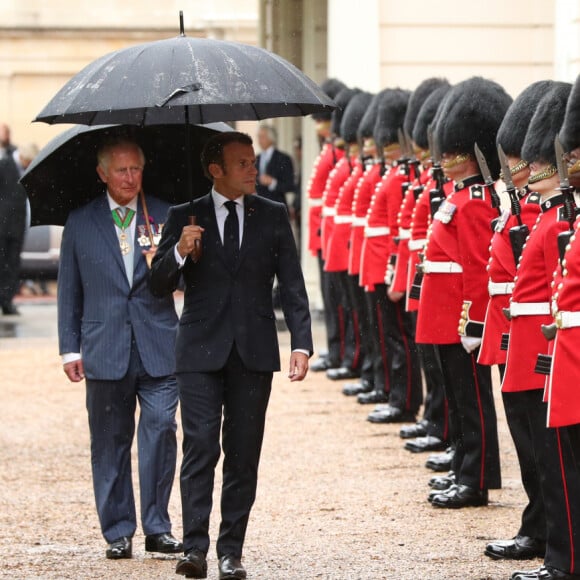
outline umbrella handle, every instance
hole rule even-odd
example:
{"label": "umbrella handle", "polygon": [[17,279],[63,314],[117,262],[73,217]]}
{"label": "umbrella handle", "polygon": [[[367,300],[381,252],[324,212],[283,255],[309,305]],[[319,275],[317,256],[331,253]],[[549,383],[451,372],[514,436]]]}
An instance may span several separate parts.
{"label": "umbrella handle", "polygon": [[[190,255],[193,261],[196,262],[201,258],[202,254],[202,249],[201,240],[195,240],[195,247],[193,251],[192,251]],[[188,218],[189,225],[197,225],[196,216],[190,215]]]}
{"label": "umbrella handle", "polygon": [[[150,242],[151,249],[155,248],[153,233],[151,227],[147,206],[143,189],[140,189],[140,197],[145,219],[146,224],[146,228]],[[147,265],[150,270],[151,268],[153,254],[147,253],[145,256]]]}

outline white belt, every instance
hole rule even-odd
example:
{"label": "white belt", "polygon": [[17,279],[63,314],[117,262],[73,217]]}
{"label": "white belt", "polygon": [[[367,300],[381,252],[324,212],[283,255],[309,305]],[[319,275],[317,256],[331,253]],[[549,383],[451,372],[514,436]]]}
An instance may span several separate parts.
{"label": "white belt", "polygon": [[438,262],[426,260],[422,262],[422,269],[425,274],[434,273],[462,273],[463,271],[462,267],[460,264],[453,262]]}
{"label": "white belt", "polygon": [[402,240],[409,239],[410,239],[411,234],[410,229],[407,229],[399,228],[398,238]]}
{"label": "white belt", "polygon": [[575,327],[580,327],[580,311],[559,311],[555,317],[556,324],[559,329],[563,329]]}
{"label": "white belt", "polygon": [[322,216],[325,217],[331,217],[336,215],[336,208],[332,207],[324,206],[322,209]]}
{"label": "white belt", "polygon": [[369,237],[374,237],[388,235],[390,234],[390,227],[378,227],[366,226],[364,232],[364,236],[368,238]]}
{"label": "white belt", "polygon": [[489,281],[488,284],[488,292],[490,296],[499,295],[507,295],[512,294],[514,286],[513,282],[500,283]]}
{"label": "white belt", "polygon": [[323,204],[323,199],[321,198],[309,198],[308,201],[309,206],[312,207],[321,207]]}
{"label": "white belt", "polygon": [[532,315],[550,315],[550,306],[549,302],[522,303],[512,302],[510,304],[510,313],[511,317],[523,316]]}
{"label": "white belt", "polygon": [[364,217],[353,217],[352,224],[354,226],[364,227],[367,223],[367,219],[366,216]]}
{"label": "white belt", "polygon": [[334,219],[334,223],[337,224],[351,224],[353,220],[351,215],[335,215]]}
{"label": "white belt", "polygon": [[409,250],[413,251],[423,249],[426,243],[426,239],[410,239],[408,243],[408,246]]}

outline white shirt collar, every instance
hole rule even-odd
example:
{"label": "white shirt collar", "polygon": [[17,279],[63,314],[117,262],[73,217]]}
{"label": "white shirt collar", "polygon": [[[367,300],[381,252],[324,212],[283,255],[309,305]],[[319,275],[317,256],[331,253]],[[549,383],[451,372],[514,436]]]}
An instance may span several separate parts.
{"label": "white shirt collar", "polygon": [[[227,201],[231,200],[218,192],[212,187],[211,193],[213,201],[215,208],[221,208]],[[233,200],[238,206],[243,206],[243,195]]]}
{"label": "white shirt collar", "polygon": [[[135,196],[125,207],[129,208],[136,212],[137,211],[138,201],[138,196]],[[113,200],[107,189],[107,192],[106,192],[109,205],[111,211],[117,208],[118,207],[120,207],[118,203]]]}

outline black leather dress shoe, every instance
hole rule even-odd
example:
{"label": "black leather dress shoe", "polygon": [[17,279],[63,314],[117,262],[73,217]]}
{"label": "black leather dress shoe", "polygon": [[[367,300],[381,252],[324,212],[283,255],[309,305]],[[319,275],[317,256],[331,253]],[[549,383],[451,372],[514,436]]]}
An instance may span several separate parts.
{"label": "black leather dress shoe", "polygon": [[247,577],[246,571],[241,562],[240,558],[232,555],[221,556],[219,560],[219,580],[241,580]]}
{"label": "black leather dress shoe", "polygon": [[326,358],[320,357],[309,366],[309,370],[313,372],[321,372],[325,371],[329,369],[336,368],[340,365],[334,364]]}
{"label": "black leather dress shoe", "polygon": [[433,451],[440,451],[446,449],[448,445],[446,442],[436,437],[428,435],[409,440],[405,443],[404,448],[414,453],[417,453]]}
{"label": "black leather dress shoe", "polygon": [[570,574],[570,573],[546,566],[545,566],[543,571],[541,571],[538,577],[538,580],[576,580],[580,579],[580,575],[576,574]]}
{"label": "black leather dress shoe", "polygon": [[354,379],[360,377],[360,372],[347,367],[341,367],[337,368],[329,368],[326,372],[326,377],[331,380],[337,380]]}
{"label": "black leather dress shoe", "polygon": [[183,545],[170,533],[160,533],[162,534],[147,535],[145,539],[145,549],[147,552],[170,553],[180,553],[183,549]]}
{"label": "black leather dress shoe", "polygon": [[348,383],[343,386],[342,393],[346,396],[356,396],[362,393],[368,393],[373,391],[373,385],[367,380],[362,380],[357,383]]}
{"label": "black leather dress shoe", "polygon": [[446,491],[438,494],[432,497],[431,504],[437,507],[455,509],[467,507],[476,507],[488,505],[488,493],[487,489],[481,490],[465,485],[459,484],[455,484]]}
{"label": "black leather dress shoe", "polygon": [[374,390],[366,393],[362,393],[357,396],[357,402],[360,404],[369,404],[388,403],[388,395],[382,390],[380,391]]}
{"label": "black leather dress shoe", "polygon": [[451,465],[454,453],[453,448],[449,447],[442,453],[434,454],[428,457],[425,464],[426,467],[434,471],[439,472],[449,471],[451,469]]}
{"label": "black leather dress shoe", "polygon": [[454,471],[449,471],[447,475],[443,476],[434,476],[429,480],[428,485],[434,490],[438,490],[440,491],[448,489],[452,485],[456,483],[456,479]]}
{"label": "black leather dress shoe", "polygon": [[394,423],[413,422],[417,419],[414,414],[409,412],[403,411],[396,407],[389,406],[384,409],[370,413],[367,418],[368,421],[374,423]]}
{"label": "black leather dress shoe", "polygon": [[128,559],[132,557],[132,542],[131,538],[127,537],[122,537],[117,539],[110,543],[106,551],[106,559]]}
{"label": "black leather dress shoe", "polygon": [[427,436],[426,426],[428,422],[421,420],[413,425],[405,426],[401,427],[399,434],[402,439],[410,439]]}
{"label": "black leather dress shoe", "polygon": [[3,306],[2,307],[2,311],[4,315],[20,315],[20,313],[16,307],[15,308],[14,304],[10,303]]}
{"label": "black leather dress shoe", "polygon": [[491,542],[485,547],[484,553],[489,557],[497,560],[501,559],[512,560],[525,560],[532,559],[536,557],[544,557],[545,553],[545,542],[526,536],[518,535],[509,540],[499,540]]}
{"label": "black leather dress shoe", "polygon": [[184,557],[178,563],[176,567],[176,574],[182,575],[188,578],[196,578],[201,579],[207,577],[207,563],[206,556],[201,550],[193,549],[187,552]]}
{"label": "black leather dress shoe", "polygon": [[530,580],[538,579],[540,573],[546,570],[545,566],[543,565],[538,568],[526,571],[514,571],[511,576],[509,580],[527,580],[532,579]]}

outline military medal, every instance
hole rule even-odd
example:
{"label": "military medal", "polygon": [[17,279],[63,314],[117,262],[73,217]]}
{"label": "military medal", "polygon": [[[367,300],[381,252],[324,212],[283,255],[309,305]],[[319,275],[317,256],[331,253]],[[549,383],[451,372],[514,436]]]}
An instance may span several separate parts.
{"label": "military medal", "polygon": [[122,255],[128,255],[131,250],[131,246],[128,240],[127,235],[125,232],[126,228],[130,226],[135,212],[134,210],[126,208],[115,208],[112,212],[114,222],[121,231],[119,235],[119,244]]}

